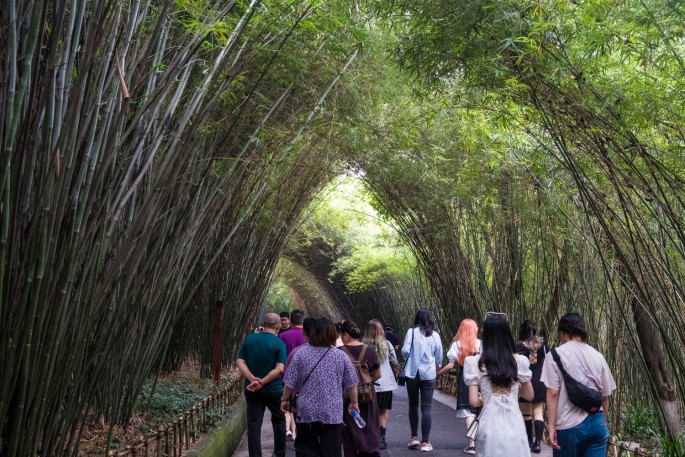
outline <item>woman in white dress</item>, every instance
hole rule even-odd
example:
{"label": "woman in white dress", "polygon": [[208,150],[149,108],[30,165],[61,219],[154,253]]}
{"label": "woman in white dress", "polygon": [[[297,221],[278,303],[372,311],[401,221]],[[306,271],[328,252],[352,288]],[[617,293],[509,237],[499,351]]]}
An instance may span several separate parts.
{"label": "woman in white dress", "polygon": [[487,317],[483,325],[483,350],[482,354],[465,358],[464,380],[469,389],[469,402],[472,407],[482,407],[476,441],[476,455],[491,457],[505,456],[510,457],[530,457],[530,450],[525,427],[518,404],[519,395],[529,401],[533,399],[534,393],[530,380],[532,376],[528,358],[514,353],[514,341],[508,321],[500,315]]}

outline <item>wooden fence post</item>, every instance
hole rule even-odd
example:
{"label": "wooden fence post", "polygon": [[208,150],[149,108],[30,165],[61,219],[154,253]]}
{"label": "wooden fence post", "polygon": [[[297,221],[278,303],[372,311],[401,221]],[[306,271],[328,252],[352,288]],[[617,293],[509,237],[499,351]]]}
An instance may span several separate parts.
{"label": "wooden fence post", "polygon": [[221,368],[222,342],[222,321],[223,301],[217,299],[215,309],[214,334],[214,383],[218,385],[219,384]]}

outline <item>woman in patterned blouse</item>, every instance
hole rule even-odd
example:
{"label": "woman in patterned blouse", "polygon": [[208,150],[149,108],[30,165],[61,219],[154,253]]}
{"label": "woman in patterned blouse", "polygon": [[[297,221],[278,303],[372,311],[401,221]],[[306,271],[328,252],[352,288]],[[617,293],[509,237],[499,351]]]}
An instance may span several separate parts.
{"label": "woman in patterned blouse", "polygon": [[[281,404],[283,410],[290,410],[288,399],[292,391],[298,391],[297,416],[297,436],[295,441],[296,455],[300,457],[320,456],[329,457],[340,457],[342,440],[343,406],[343,393],[347,390],[351,398],[356,398],[358,381],[355,370],[348,356],[341,351],[333,348],[337,335],[335,324],[326,318],[319,318],[309,339],[309,345],[303,347],[295,353],[285,372],[284,379],[284,389]],[[348,412],[359,411],[358,403],[349,403]]]}

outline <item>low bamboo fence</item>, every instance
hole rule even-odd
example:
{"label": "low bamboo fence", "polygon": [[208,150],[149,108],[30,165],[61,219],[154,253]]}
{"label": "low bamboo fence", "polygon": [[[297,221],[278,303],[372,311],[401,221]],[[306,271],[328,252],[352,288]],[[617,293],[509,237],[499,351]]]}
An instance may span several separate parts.
{"label": "low bamboo fence", "polygon": [[[608,442],[607,457],[660,457],[660,454],[647,452],[641,449],[638,444],[631,445],[631,444],[619,441],[615,437],[611,437]],[[458,385],[458,378],[456,374],[450,373],[445,375],[441,376],[440,385],[441,392],[447,395],[456,396]]]}
{"label": "low bamboo fence", "polygon": [[607,457],[660,457],[660,453],[650,453],[644,450],[642,450],[638,444],[630,444],[623,442],[617,441],[615,437],[611,437],[608,444],[608,448]]}
{"label": "low bamboo fence", "polygon": [[127,445],[124,451],[109,450],[108,457],[181,457],[198,439],[201,433],[207,430],[213,421],[211,416],[225,412],[238,401],[242,394],[242,376],[230,381],[226,387],[216,394],[206,398],[186,412],[175,421],[159,428],[157,432],[146,436],[141,436],[139,441],[135,444]]}

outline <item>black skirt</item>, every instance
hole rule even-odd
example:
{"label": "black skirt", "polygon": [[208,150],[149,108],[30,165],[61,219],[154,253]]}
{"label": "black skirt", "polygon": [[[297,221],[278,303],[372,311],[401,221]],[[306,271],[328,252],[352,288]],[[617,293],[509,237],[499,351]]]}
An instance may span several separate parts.
{"label": "black skirt", "polygon": [[384,392],[376,392],[377,405],[379,410],[392,410],[393,391],[386,391]]}
{"label": "black skirt", "polygon": [[[537,360],[535,364],[529,365],[532,372],[532,377],[531,381],[534,392],[534,399],[530,402],[521,398],[518,401],[525,403],[542,403],[546,402],[546,387],[543,382],[540,381],[546,353],[544,344],[538,349]],[[526,349],[520,349],[518,353],[527,357],[530,355]]]}
{"label": "black skirt", "polygon": [[480,408],[472,408],[469,403],[469,399],[468,386],[466,386],[464,379],[463,366],[461,366],[459,370],[458,380],[457,403],[456,411],[464,409],[469,410],[471,413],[477,416],[480,412]]}

